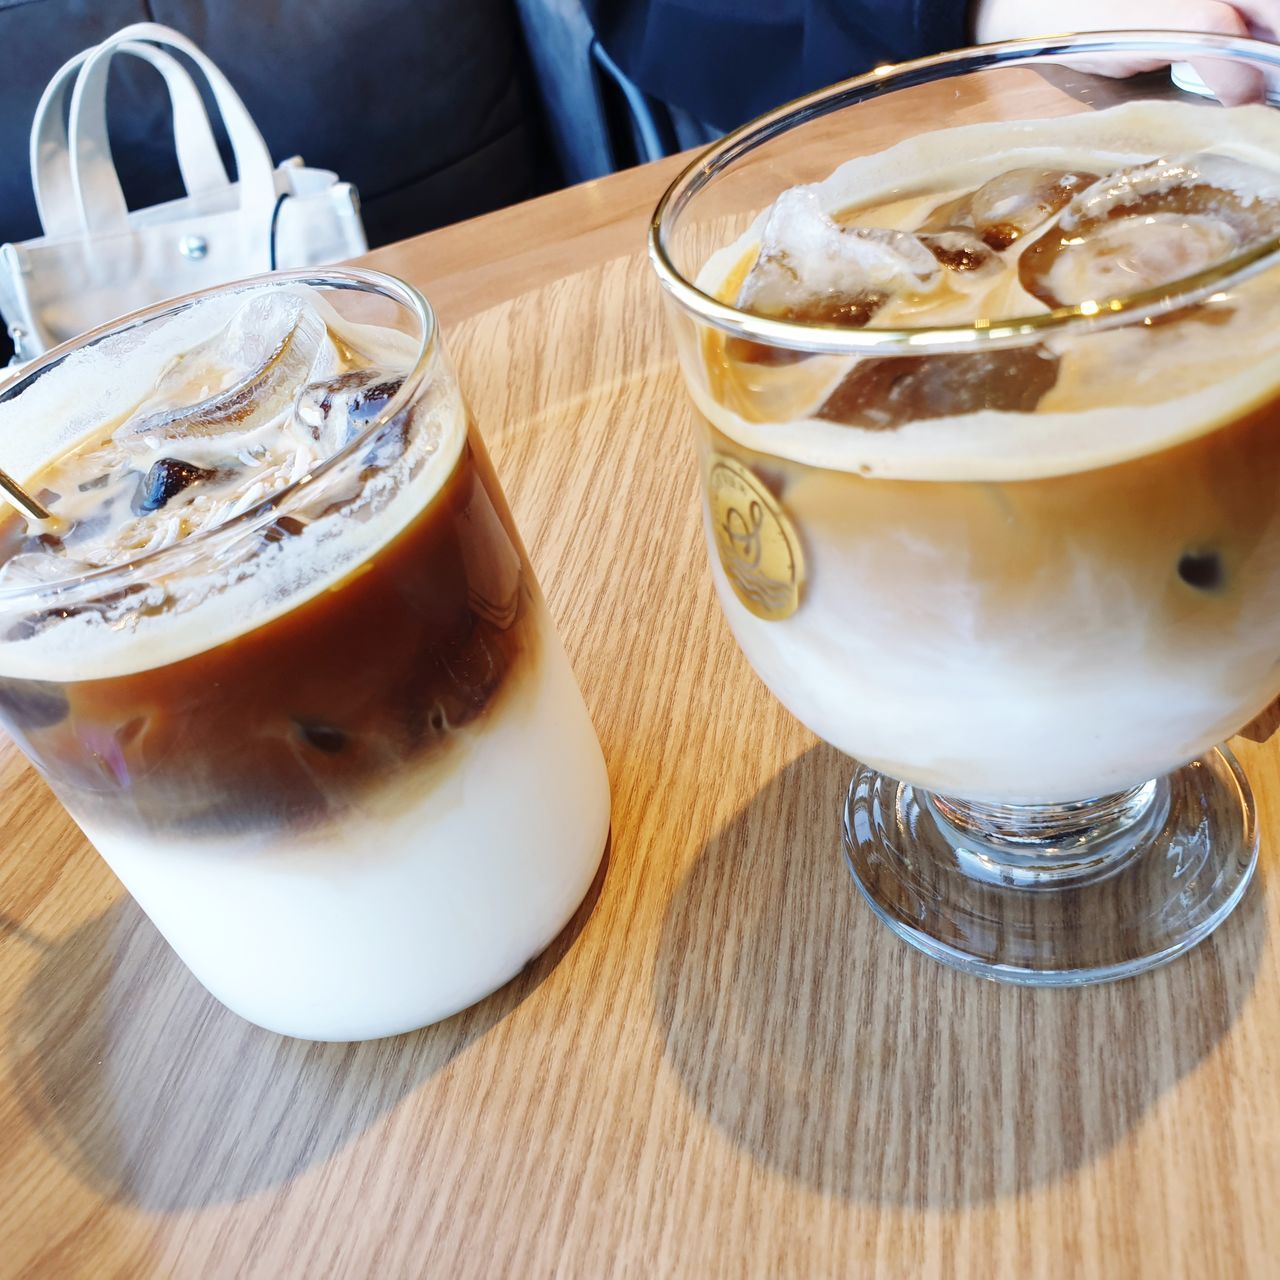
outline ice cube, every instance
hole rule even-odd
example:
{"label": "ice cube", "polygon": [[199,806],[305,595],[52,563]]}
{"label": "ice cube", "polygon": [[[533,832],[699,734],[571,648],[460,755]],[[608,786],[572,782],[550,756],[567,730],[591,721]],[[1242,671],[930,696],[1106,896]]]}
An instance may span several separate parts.
{"label": "ice cube", "polygon": [[218,472],[196,466],[184,460],[165,457],[153,464],[140,483],[132,504],[134,514],[147,514],[161,509],[176,495],[196,483],[213,479],[217,476]]}
{"label": "ice cube", "polygon": [[313,449],[322,457],[330,457],[369,426],[379,415],[401,387],[404,377],[399,373],[374,366],[349,372],[307,385],[297,394],[291,428],[302,443]]}
{"label": "ice cube", "polygon": [[308,382],[318,364],[327,367],[334,363],[327,328],[316,312],[297,297],[272,293],[256,296],[239,309],[219,334],[173,362],[137,414],[114,432],[114,442],[130,454],[174,453],[196,466],[228,459],[259,442],[291,408],[297,388]]}
{"label": "ice cube", "polygon": [[914,422],[990,410],[1031,413],[1057,380],[1058,358],[1042,345],[984,352],[958,352],[859,360],[817,413],[819,418],[873,430],[893,429]]}
{"label": "ice cube", "polygon": [[72,559],[66,556],[39,552],[25,552],[12,557],[0,567],[0,589],[31,587],[65,581],[91,571],[95,566],[87,562]]}
{"label": "ice cube", "polygon": [[1280,231],[1280,181],[1273,174],[1225,156],[1202,154],[1160,159],[1145,165],[1118,170],[1075,196],[1059,215],[1057,225],[1028,248],[1019,261],[1019,277],[1024,289],[1051,307],[1126,296],[1192,275]]}
{"label": "ice cube", "polygon": [[766,316],[861,327],[890,295],[923,287],[937,276],[940,264],[917,236],[899,231],[858,227],[841,228],[826,212],[812,188],[800,186],[784,192],[773,205],[763,228],[759,256],[743,283],[737,302],[743,309]]}
{"label": "ice cube", "polygon": [[973,232],[965,229],[951,229],[944,231],[921,235],[920,239],[941,266],[950,271],[973,275],[991,276],[1002,269],[1000,260],[995,252]]}
{"label": "ice cube", "polygon": [[1039,227],[1062,208],[1078,193],[1097,181],[1095,173],[1024,167],[1011,170],[989,181],[975,191],[970,199],[969,214],[972,226],[986,244],[999,251]]}
{"label": "ice cube", "polygon": [[1059,223],[1068,232],[1123,209],[1123,217],[1156,210],[1197,214],[1214,213],[1231,220],[1243,234],[1265,235],[1274,224],[1280,197],[1280,175],[1229,157],[1208,152],[1182,157],[1162,158],[1145,165],[1119,170],[1082,191],[1063,211]]}

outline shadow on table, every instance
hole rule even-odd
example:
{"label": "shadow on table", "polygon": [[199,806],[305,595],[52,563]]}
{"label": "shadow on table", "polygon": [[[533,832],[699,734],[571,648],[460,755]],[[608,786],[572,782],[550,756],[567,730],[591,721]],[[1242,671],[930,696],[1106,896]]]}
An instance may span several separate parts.
{"label": "shadow on table", "polygon": [[955,973],[915,952],[876,920],[858,897],[840,854],[838,802],[847,784],[848,761],[820,745],[786,768],[706,844],[667,911],[654,977],[656,1006],[667,1055],[695,1108],[756,1160],[820,1191],[878,1205],[949,1208],[977,1204],[1058,1179],[1108,1151],[1225,1036],[1252,990],[1266,927],[1257,887],[1216,936],[1170,966],[1128,981],[1074,991],[1032,990],[1000,985]]}
{"label": "shadow on table", "polygon": [[[214,1000],[189,973],[131,898],[124,896],[105,913],[48,948],[22,999],[7,1050],[17,1090],[35,1126],[75,1172],[108,1198],[150,1210],[171,1210],[234,1201],[288,1181],[344,1147],[509,1014],[547,978],[572,947],[597,902],[607,874],[611,838],[587,898],[561,934],[511,982],[475,1006],[437,1025],[398,1037],[355,1044],[312,1043],[283,1037],[246,1023]],[[24,930],[0,916],[0,936]]]}

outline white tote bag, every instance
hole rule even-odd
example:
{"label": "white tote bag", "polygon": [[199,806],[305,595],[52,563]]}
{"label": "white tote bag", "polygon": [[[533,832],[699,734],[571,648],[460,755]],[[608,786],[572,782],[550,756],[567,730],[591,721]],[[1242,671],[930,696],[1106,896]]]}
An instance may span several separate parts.
{"label": "white tote bag", "polygon": [[[33,121],[30,154],[36,201],[44,233],[39,239],[0,246],[0,310],[21,362],[104,321],[161,300],[277,268],[316,266],[362,254],[367,248],[356,192],[330,172],[308,168],[298,158],[273,166],[266,144],[238,95],[215,65],[186,36],[156,23],[131,25],[65,63],[47,87]],[[129,213],[107,141],[105,104],[108,70],[116,53],[143,58],[162,74],[170,94],[178,159],[186,197]],[[185,53],[207,79],[232,146],[239,180],[231,182],[219,153],[204,102],[187,68],[165,48]],[[73,84],[69,112],[64,113],[68,89]]]}

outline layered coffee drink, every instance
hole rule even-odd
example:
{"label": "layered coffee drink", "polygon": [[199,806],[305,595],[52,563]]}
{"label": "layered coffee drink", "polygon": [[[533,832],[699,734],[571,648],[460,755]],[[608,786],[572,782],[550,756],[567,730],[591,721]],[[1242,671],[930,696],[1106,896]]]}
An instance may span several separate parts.
{"label": "layered coffee drink", "polygon": [[822,350],[823,329],[729,333],[670,309],[699,423],[707,531],[717,586],[738,642],[775,694],[820,736],[894,778],[980,803],[1042,804],[1106,795],[1155,777],[1231,735],[1280,692],[1280,349],[1272,253],[1280,228],[1280,119],[1269,109],[1143,102],[1063,118],[944,128],[845,164],[823,182],[789,190],[707,260],[696,284],[707,295],[758,317],[857,331],[865,341],[856,355]]}
{"label": "layered coffee drink", "polygon": [[51,526],[31,529],[15,514],[0,525],[0,718],[149,915],[210,990],[239,1013],[269,1028],[314,1039],[359,1039],[418,1027],[464,1007],[511,977],[561,929],[587,891],[603,851],[610,804],[600,748],[489,462],[436,339],[419,332],[371,286],[329,289],[286,283],[227,290],[77,350],[0,398],[2,462],[53,514]]}

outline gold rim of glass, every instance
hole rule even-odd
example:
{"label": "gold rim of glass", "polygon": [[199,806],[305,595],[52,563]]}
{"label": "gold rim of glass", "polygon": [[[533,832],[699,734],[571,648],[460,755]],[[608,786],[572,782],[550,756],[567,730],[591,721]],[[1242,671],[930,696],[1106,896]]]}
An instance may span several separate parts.
{"label": "gold rim of glass", "polygon": [[0,378],[0,404],[17,397],[28,386],[51,371],[71,354],[118,334],[182,312],[210,298],[237,292],[299,284],[376,293],[405,307],[419,325],[419,351],[398,392],[353,439],[306,474],[228,521],[124,562],[48,582],[0,588],[0,602],[59,595],[89,587],[95,592],[115,579],[145,582],[152,571],[196,548],[256,531],[287,507],[292,498],[366,446],[369,439],[412,404],[428,372],[438,344],[438,327],[431,305],[414,286],[384,273],[359,268],[303,268],[260,274],[169,300],[113,320],[59,345],[19,369],[8,379]]}
{"label": "gold rim of glass", "polygon": [[738,309],[704,292],[675,265],[668,251],[669,235],[695,196],[747,154],[796,126],[893,91],[998,67],[1067,62],[1101,54],[1149,54],[1175,62],[1228,57],[1280,75],[1280,46],[1238,37],[1137,30],[1052,37],[979,46],[882,67],[792,101],[739,127],[698,155],[671,183],[653,211],[648,232],[649,257],[662,285],[677,302],[700,319],[731,334],[780,347],[826,354],[885,354],[885,349],[996,347],[1068,329],[1107,328],[1184,307],[1262,271],[1280,257],[1280,236],[1268,238],[1207,268],[1147,290],[1079,303],[1034,315],[979,320],[967,325],[851,329],[837,326],[769,318]]}

